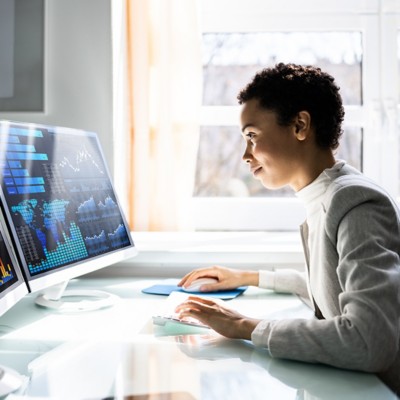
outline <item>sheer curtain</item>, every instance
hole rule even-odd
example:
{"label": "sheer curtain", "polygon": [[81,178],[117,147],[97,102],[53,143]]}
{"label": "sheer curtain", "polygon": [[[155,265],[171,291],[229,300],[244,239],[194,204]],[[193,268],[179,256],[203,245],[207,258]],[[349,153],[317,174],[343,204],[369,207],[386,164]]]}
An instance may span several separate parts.
{"label": "sheer curtain", "polygon": [[191,230],[192,226],[191,199],[193,190],[198,142],[201,98],[201,41],[197,0],[122,0],[117,5],[113,4],[114,48],[114,86],[115,184],[127,211],[131,229],[148,231]]}

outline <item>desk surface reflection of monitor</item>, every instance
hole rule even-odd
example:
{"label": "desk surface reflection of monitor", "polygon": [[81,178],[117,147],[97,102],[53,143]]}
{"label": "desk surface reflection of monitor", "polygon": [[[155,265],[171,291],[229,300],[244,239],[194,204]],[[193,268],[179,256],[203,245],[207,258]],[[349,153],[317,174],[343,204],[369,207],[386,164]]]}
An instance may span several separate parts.
{"label": "desk surface reflection of monitor", "polygon": [[[64,303],[59,301],[68,280],[110,265],[137,254],[127,223],[112,184],[106,163],[96,134],[92,132],[60,127],[0,121],[1,201],[5,218],[18,259],[30,292],[42,292],[38,299],[38,304],[60,309]],[[94,308],[110,301],[99,292],[94,294],[100,300]],[[78,293],[78,295],[94,295],[90,293]]]}

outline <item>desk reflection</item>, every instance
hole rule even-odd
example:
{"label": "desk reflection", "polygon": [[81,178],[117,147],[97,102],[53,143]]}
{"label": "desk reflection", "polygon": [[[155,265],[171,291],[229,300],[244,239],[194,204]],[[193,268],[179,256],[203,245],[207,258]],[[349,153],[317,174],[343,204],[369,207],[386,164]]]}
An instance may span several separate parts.
{"label": "desk reflection", "polygon": [[220,400],[311,399],[329,400],[334,399],[388,399],[393,400],[397,398],[373,375],[342,370],[325,366],[270,358],[268,351],[255,349],[249,341],[225,339],[213,331],[204,331],[196,334],[163,335],[145,334],[138,335],[125,342],[108,340],[73,342],[65,343],[48,352],[31,364],[30,382],[23,395],[62,400],[97,400],[103,399],[189,400]]}
{"label": "desk reflection", "polygon": [[[241,340],[234,340],[215,335],[180,335],[175,337],[178,348],[188,356],[200,360],[208,360],[216,362],[226,361],[235,362],[239,360],[243,363],[259,367],[265,372],[265,376],[259,371],[259,380],[265,382],[261,390],[260,398],[268,392],[267,383],[268,378],[274,378],[285,386],[296,390],[294,399],[336,400],[340,399],[379,399],[383,398],[396,399],[389,389],[382,389],[382,385],[374,375],[361,372],[348,371],[327,366],[272,358],[267,350],[257,349],[249,342]],[[248,369],[244,365],[243,370]]]}

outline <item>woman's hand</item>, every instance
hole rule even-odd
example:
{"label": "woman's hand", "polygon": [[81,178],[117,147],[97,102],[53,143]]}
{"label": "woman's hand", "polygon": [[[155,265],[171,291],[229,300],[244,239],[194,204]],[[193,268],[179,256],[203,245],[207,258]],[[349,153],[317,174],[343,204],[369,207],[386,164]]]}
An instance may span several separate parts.
{"label": "woman's hand", "polygon": [[217,332],[226,337],[230,338],[251,340],[251,333],[260,321],[256,319],[248,318],[231,309],[223,302],[216,299],[207,299],[194,296],[190,296],[185,302],[177,306],[175,310],[179,317],[180,318],[190,317],[194,318],[213,329]]}
{"label": "woman's hand", "polygon": [[188,287],[192,282],[200,278],[209,277],[218,279],[216,283],[204,285],[201,288],[202,291],[213,291],[234,289],[240,286],[249,285],[254,286],[258,286],[259,275],[257,271],[248,271],[232,269],[220,266],[214,266],[210,267],[204,268],[194,270],[184,276],[178,284],[178,286]]}

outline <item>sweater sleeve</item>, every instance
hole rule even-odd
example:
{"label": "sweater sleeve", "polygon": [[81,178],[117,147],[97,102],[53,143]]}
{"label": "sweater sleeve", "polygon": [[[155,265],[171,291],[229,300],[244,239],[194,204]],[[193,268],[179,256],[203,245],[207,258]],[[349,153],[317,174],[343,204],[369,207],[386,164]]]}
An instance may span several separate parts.
{"label": "sweater sleeve", "polygon": [[[381,195],[376,198],[365,196],[365,201],[348,210],[339,221],[332,221],[332,230],[327,226],[327,234],[336,248],[339,256],[336,271],[342,291],[339,295],[340,314],[326,320],[308,319],[278,320],[274,321],[268,320],[261,321],[254,330],[252,336],[253,343],[257,346],[267,347],[273,357],[286,358],[327,364],[342,368],[353,369],[371,372],[378,372],[389,368],[394,362],[399,353],[400,300],[399,217],[392,203]],[[331,205],[342,209],[349,206],[339,201]],[[349,201],[349,197],[344,195],[343,200]]]}
{"label": "sweater sleeve", "polygon": [[280,270],[268,271],[259,270],[259,287],[273,290],[280,293],[291,293],[296,294],[304,298],[309,298],[306,280],[306,273],[291,269],[278,269]]}

